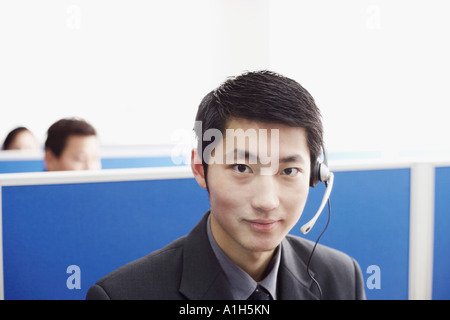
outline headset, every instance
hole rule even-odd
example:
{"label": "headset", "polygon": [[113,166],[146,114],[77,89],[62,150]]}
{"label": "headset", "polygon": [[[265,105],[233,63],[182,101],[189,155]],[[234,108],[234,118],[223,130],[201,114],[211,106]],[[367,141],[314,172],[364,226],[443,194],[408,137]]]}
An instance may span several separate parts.
{"label": "headset", "polygon": [[321,163],[318,159],[312,171],[310,179],[310,186],[314,187],[320,182],[324,182],[326,186],[326,190],[320,206],[318,210],[312,219],[302,226],[300,230],[303,234],[307,234],[313,227],[319,217],[325,206],[328,201],[328,211],[329,211],[327,223],[323,230],[317,239],[311,252],[307,265],[307,274],[316,285],[319,291],[320,299],[322,299],[322,291],[320,286],[316,279],[311,275],[309,266],[319,240],[327,228],[330,220],[331,212],[331,205],[329,200],[334,181],[334,174],[329,170],[328,165],[328,161],[327,152],[323,144],[322,149],[324,159]]}
{"label": "headset", "polygon": [[329,170],[328,165],[328,159],[327,152],[324,146],[322,146],[323,157],[325,157],[321,163],[318,159],[311,173],[310,182],[310,186],[314,187],[320,182],[324,182],[326,186],[326,190],[320,206],[318,210],[312,219],[302,226],[300,230],[303,234],[307,234],[313,227],[320,215],[329,199],[333,187],[334,179],[334,174]]}

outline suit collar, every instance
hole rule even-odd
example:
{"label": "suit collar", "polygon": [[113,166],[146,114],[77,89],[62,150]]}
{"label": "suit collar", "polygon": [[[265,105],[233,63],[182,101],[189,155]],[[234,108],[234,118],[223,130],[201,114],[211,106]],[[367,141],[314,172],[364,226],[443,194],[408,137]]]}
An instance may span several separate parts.
{"label": "suit collar", "polygon": [[[290,240],[290,236],[288,235],[283,239],[281,248],[282,248],[281,262],[278,277],[278,291],[279,299],[284,300],[314,300],[319,299],[318,293],[316,291],[317,288],[313,286],[313,282],[307,273],[307,266],[305,262],[301,257],[308,260],[310,252],[301,250],[298,248],[294,248]],[[314,272],[310,270],[311,275],[314,276]]]}
{"label": "suit collar", "polygon": [[184,247],[182,277],[180,287],[180,293],[184,295],[187,299],[196,300],[201,300],[205,299],[212,300],[228,300],[232,299],[228,281],[219,264],[209,243],[206,230],[206,224],[209,213],[208,211],[197,225],[187,237]]}
{"label": "suit collar", "polygon": [[[206,228],[206,224],[209,213],[208,211],[194,229],[188,235],[184,247],[182,276],[179,290],[187,299],[194,300],[232,300],[232,295],[229,289],[230,285],[209,243]],[[290,243],[289,238],[284,238],[282,244],[281,259],[278,274],[277,284],[278,290],[278,298],[284,300],[301,300],[318,299],[318,295],[310,290],[313,284],[306,272],[306,263],[300,258],[299,253]],[[310,253],[305,251],[303,256],[308,258]]]}

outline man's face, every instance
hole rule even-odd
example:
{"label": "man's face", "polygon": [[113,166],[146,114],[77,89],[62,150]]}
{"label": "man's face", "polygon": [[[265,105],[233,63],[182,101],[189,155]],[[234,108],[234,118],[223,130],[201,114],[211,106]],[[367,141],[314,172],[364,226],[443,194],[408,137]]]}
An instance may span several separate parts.
{"label": "man's face", "polygon": [[91,136],[87,136],[73,135],[68,138],[64,149],[60,156],[61,157],[56,157],[51,151],[47,150],[46,153],[46,163],[48,171],[83,170],[90,170],[101,169],[101,165],[99,153],[99,142],[97,137],[93,135]]}
{"label": "man's face", "polygon": [[[297,128],[276,124],[269,124],[238,119],[230,120],[226,129],[242,129],[245,133],[249,128],[261,133],[261,129],[267,129],[265,144],[268,150],[263,151],[266,155],[271,152],[272,162],[278,162],[276,166],[272,166],[269,174],[267,170],[271,165],[266,162],[262,164],[258,157],[253,157],[253,162],[248,158],[230,163],[229,158],[209,165],[207,179],[211,209],[211,226],[214,237],[225,252],[245,253],[254,252],[269,252],[274,250],[299,219],[304,208],[309,193],[310,163],[310,155],[307,143],[307,134],[303,128]],[[224,158],[231,153],[248,155],[254,153],[254,148],[250,148],[251,142],[238,146],[233,150],[227,147],[226,137],[216,146],[216,150],[221,150]],[[278,130],[278,135],[271,135],[272,130]],[[202,186],[201,178],[196,175],[197,180]],[[257,152],[264,150],[261,144]],[[258,143],[262,139],[257,135]],[[272,141],[274,136],[279,141]]]}

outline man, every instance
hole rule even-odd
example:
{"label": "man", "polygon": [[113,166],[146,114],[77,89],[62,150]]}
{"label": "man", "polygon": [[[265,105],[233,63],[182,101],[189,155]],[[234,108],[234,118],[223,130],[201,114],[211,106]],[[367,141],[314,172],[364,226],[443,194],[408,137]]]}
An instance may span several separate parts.
{"label": "man", "polygon": [[83,170],[90,170],[101,169],[101,165],[99,153],[99,141],[95,129],[88,123],[84,120],[75,118],[60,119],[51,126],[50,126],[45,144],[45,163],[47,171]]}
{"label": "man", "polygon": [[322,125],[319,111],[309,93],[295,81],[268,71],[246,73],[230,79],[206,96],[200,104],[196,119],[197,148],[192,153],[191,169],[198,184],[207,190],[211,208],[191,233],[158,250],[115,271],[98,281],[87,293],[87,299],[303,299],[364,299],[365,295],[361,271],[357,263],[345,254],[321,245],[317,245],[311,264],[307,267],[314,243],[288,234],[300,217],[307,200],[312,170],[321,152],[322,142]]}

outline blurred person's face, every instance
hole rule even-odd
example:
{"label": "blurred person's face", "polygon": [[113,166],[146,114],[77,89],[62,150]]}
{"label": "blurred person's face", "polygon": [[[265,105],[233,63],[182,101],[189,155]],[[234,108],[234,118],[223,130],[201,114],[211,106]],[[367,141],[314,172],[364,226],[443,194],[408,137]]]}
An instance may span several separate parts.
{"label": "blurred person's face", "polygon": [[60,156],[61,157],[56,157],[50,150],[46,150],[46,165],[48,171],[85,170],[92,170],[101,169],[101,165],[99,151],[100,148],[98,138],[95,136],[81,136],[75,135],[68,138],[64,149]]}
{"label": "blurred person's face", "polygon": [[18,133],[12,142],[9,147],[9,150],[38,150],[39,148],[39,144],[37,140],[32,133],[26,130]]}

